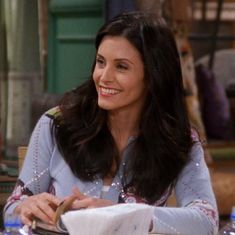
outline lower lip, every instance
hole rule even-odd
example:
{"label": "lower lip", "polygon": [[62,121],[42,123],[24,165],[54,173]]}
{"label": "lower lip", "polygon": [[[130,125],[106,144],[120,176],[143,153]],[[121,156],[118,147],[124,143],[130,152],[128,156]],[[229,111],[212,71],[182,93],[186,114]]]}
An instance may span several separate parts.
{"label": "lower lip", "polygon": [[100,93],[100,96],[105,97],[111,97],[113,95],[108,94],[104,94]]}

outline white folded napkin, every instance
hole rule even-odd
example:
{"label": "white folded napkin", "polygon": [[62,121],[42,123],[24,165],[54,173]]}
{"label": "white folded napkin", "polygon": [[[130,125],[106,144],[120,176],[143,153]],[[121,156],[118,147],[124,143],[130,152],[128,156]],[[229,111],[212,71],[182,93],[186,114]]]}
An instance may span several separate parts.
{"label": "white folded napkin", "polygon": [[73,211],[68,212],[62,215],[62,220],[68,231],[70,235],[147,235],[153,214],[154,207],[143,204],[138,204],[132,203],[130,204],[119,204],[112,206],[100,208],[96,208],[88,209]]}

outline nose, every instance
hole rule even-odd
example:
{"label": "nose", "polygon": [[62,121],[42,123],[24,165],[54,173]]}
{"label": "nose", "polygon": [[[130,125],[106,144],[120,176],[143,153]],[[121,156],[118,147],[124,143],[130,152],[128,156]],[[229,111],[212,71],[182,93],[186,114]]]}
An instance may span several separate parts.
{"label": "nose", "polygon": [[105,83],[114,81],[113,80],[113,75],[112,68],[108,66],[105,66],[105,68],[103,68],[101,73],[100,76],[100,81],[104,82]]}

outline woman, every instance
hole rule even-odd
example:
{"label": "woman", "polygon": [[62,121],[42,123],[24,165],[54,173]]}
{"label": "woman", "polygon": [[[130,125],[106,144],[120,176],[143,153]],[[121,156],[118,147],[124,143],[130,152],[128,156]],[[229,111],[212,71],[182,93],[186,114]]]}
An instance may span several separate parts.
{"label": "woman", "polygon": [[[17,213],[25,224],[31,224],[33,217],[37,217],[45,221],[52,221],[54,214],[54,209],[62,199],[72,194],[76,195],[77,199],[73,204],[72,208],[81,208],[102,207],[121,202],[142,202],[155,206],[155,212],[149,229],[153,232],[171,234],[200,235],[215,234],[218,222],[216,204],[210,182],[209,174],[204,159],[202,147],[195,133],[191,130],[185,107],[182,79],[179,57],[173,35],[162,19],[147,15],[143,13],[131,13],[120,15],[102,27],[99,31],[96,38],[96,57],[92,71],[92,78],[81,86],[65,95],[61,102],[60,106],[45,113],[39,121],[32,135],[24,165],[19,177],[17,185],[5,208],[5,213]],[[179,208],[170,208],[164,207],[174,187]]]}

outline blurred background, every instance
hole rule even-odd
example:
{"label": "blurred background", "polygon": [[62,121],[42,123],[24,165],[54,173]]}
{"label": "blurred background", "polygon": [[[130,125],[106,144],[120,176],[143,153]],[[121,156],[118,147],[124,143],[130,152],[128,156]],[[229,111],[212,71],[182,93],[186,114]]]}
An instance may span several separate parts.
{"label": "blurred background", "polygon": [[[235,168],[235,134],[234,130],[235,114],[235,0],[90,0],[0,0],[0,199],[0,205],[3,205],[14,185],[18,172],[18,157],[17,150],[19,146],[27,146],[32,130],[41,114],[57,104],[62,94],[74,88],[90,77],[92,64],[95,54],[94,39],[96,32],[103,23],[119,13],[136,10],[151,12],[164,17],[174,32],[181,58],[185,92],[185,97],[191,122],[199,131],[205,150],[205,158],[211,170],[214,187],[219,190],[217,197],[224,195],[228,198],[234,198],[232,202],[219,204],[220,215],[228,215],[232,204],[235,204],[235,188],[230,185],[235,184],[233,173]],[[223,188],[228,186],[230,191]]]}

